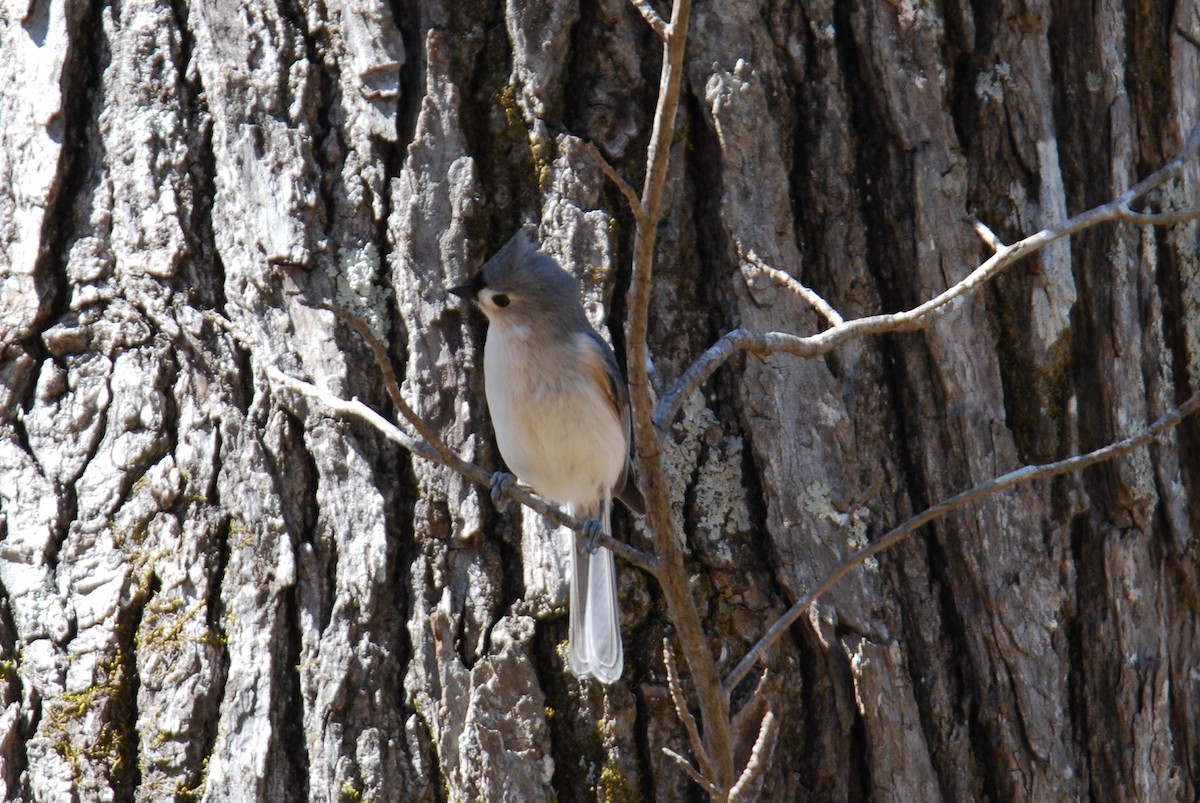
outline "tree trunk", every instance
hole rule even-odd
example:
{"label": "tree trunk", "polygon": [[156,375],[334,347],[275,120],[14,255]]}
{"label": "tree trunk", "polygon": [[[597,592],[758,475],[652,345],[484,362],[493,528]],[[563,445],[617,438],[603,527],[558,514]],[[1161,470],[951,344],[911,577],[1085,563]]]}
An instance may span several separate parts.
{"label": "tree trunk", "polygon": [[[694,800],[704,795],[660,749],[691,750],[668,694],[661,645],[673,635],[653,578],[621,566],[625,676],[607,687],[565,673],[566,614],[560,535],[527,509],[495,509],[486,490],[268,381],[270,366],[395,416],[364,342],[317,303],[345,308],[386,339],[410,404],[459,456],[499,470],[482,390],[483,321],[446,296],[522,224],[536,223],[543,245],[585,281],[589,312],[622,352],[633,214],[585,147],[591,141],[632,185],[642,182],[661,59],[660,41],[626,0],[427,0],[276,3],[28,0],[0,11],[0,791],[23,800]],[[741,257],[751,253],[817,291],[847,318],[910,308],[958,281],[991,252],[971,228],[972,215],[1008,242],[1112,198],[1176,154],[1199,112],[1200,6],[1198,2],[754,2],[703,2],[694,8],[651,302],[651,377],[660,395],[717,336],[735,327],[810,334],[825,323],[800,297]],[[743,764],[764,711],[775,711],[781,734],[759,790],[767,800],[1195,800],[1200,783],[1200,423],[1191,421],[1130,457],[980,501],[925,528],[838,584],[732,696]],[[1013,468],[1087,451],[1134,433],[1191,394],[1200,371],[1200,253],[1195,222],[1172,227],[1108,225],[1051,246],[966,299],[928,331],[857,340],[822,359],[744,356],[717,373],[666,433],[669,481],[687,542],[690,580],[720,669],[727,673],[775,618],[857,547],[936,502]],[[1197,206],[1200,165],[1152,195],[1147,209]],[[620,515],[621,537],[649,549],[641,523]],[[881,488],[860,511],[850,506],[879,476]]]}

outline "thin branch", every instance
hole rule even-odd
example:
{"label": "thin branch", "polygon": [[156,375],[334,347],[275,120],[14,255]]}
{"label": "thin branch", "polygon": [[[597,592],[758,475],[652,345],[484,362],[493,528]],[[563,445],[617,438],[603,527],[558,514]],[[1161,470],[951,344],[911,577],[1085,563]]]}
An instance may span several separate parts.
{"label": "thin branch", "polygon": [[1175,26],[1175,32],[1184,39],[1191,44],[1197,49],[1200,50],[1200,39],[1198,39],[1192,34],[1181,26]]}
{"label": "thin branch", "polygon": [[898,543],[925,524],[967,504],[1030,481],[1080,471],[1088,467],[1129,453],[1151,442],[1176,426],[1186,417],[1200,408],[1200,390],[1185,402],[1157,420],[1139,434],[1110,444],[1090,452],[1049,464],[1025,466],[997,477],[947,499],[927,509],[919,515],[905,522],[841,562],[813,591],[798,601],[768,629],[764,635],[728,675],[724,683],[725,689],[729,692],[742,680],[750,669],[796,620],[822,595],[865,560]]}
{"label": "thin branch", "polygon": [[641,14],[645,20],[653,30],[661,39],[666,40],[671,33],[666,22],[648,0],[630,0],[632,4]]}
{"label": "thin branch", "polygon": [[851,340],[878,334],[915,331],[929,327],[948,311],[952,302],[972,292],[1015,263],[1056,241],[1105,222],[1125,218],[1130,204],[1176,174],[1200,146],[1200,120],[1198,120],[1179,155],[1110,202],[1086,211],[1006,247],[996,237],[997,251],[961,281],[935,297],[907,311],[858,318],[807,337],[778,332],[760,333],[749,330],[735,330],[724,336],[695,361],[660,400],[653,418],[660,431],[673,420],[687,397],[710,378],[717,368],[739,351],[748,350],[762,356],[782,352],[808,358],[824,355]]}
{"label": "thin branch", "polygon": [[729,794],[729,803],[740,803],[770,762],[774,749],[778,730],[773,712],[767,710],[760,725],[759,733],[743,772]]}
{"label": "thin branch", "polygon": [[650,296],[657,228],[661,219],[666,176],[681,92],[682,74],[692,0],[674,0],[670,25],[666,28],[657,106],[648,149],[642,204],[646,219],[637,225],[633,246],[632,275],[628,297],[629,323],[626,343],[634,439],[638,455],[638,476],[647,505],[646,522],[653,537],[660,568],[657,576],[670,619],[675,627],[684,660],[694,682],[705,744],[713,765],[716,787],[729,788],[735,780],[728,696],[721,687],[721,680],[688,582],[680,545],[681,537],[673,521],[663,466],[663,448],[653,421],[647,342]]}
{"label": "thin branch", "polygon": [[[302,395],[319,401],[333,413],[339,416],[356,418],[372,426],[387,438],[418,457],[446,466],[481,486],[490,487],[493,474],[480,466],[461,459],[444,447],[445,453],[424,440],[413,438],[366,404],[356,399],[344,400],[334,394],[286,374],[273,366],[267,366],[266,373],[274,382]],[[584,521],[568,514],[511,482],[505,489],[506,495],[538,513],[555,525],[583,532]],[[598,545],[606,547],[630,563],[655,576],[660,572],[657,559],[604,533],[596,537]]]}
{"label": "thin branch", "polygon": [[968,218],[976,232],[984,242],[995,252],[997,252],[1007,247],[993,231],[981,221],[974,217]]}
{"label": "thin branch", "polygon": [[646,215],[643,206],[634,189],[615,169],[591,142],[586,142],[585,147],[597,162],[603,172],[625,197],[630,206],[631,210],[638,225],[644,225],[646,221]]}
{"label": "thin branch", "polygon": [[1148,213],[1135,211],[1126,206],[1119,206],[1119,218],[1139,225],[1158,226],[1167,226],[1192,221],[1200,218],[1200,208],[1195,208],[1157,213]]}
{"label": "thin branch", "polygon": [[680,376],[659,402],[653,416],[653,423],[660,432],[670,424],[686,399],[711,377],[719,367],[740,351],[749,351],[765,357],[769,352],[764,335],[747,329],[740,328],[731,331],[722,336],[699,357],[692,364],[684,374]]}
{"label": "thin branch", "polygon": [[[438,457],[434,461],[451,468],[490,488],[491,474],[481,483],[480,478],[487,470],[462,460],[444,444],[406,402],[384,345],[360,318],[331,305],[317,302],[316,306],[329,311],[353,328],[370,347],[390,398],[405,418],[415,429],[423,441],[436,451]],[[510,483],[506,488],[510,497],[540,513],[556,524],[582,532],[582,521],[562,513],[550,504]],[[638,567],[655,575],[657,562],[652,556],[614,539],[609,534],[601,534],[596,541],[598,545],[605,546]],[[478,473],[467,473],[463,468],[478,469]],[[561,521],[553,515],[547,514],[546,509],[560,515]],[[387,422],[381,415],[378,420]]]}
{"label": "thin branch", "polygon": [[664,638],[663,643],[664,662],[666,667],[669,690],[678,715],[686,730],[701,773],[711,779],[714,775],[711,760],[700,736],[695,719],[691,713],[683,693],[673,652],[670,647],[669,640]]}
{"label": "thin branch", "polygon": [[443,465],[449,466],[457,457],[409,406],[402,393],[388,354],[386,348],[363,321],[356,316],[341,309],[325,303],[317,302],[313,306],[329,311],[356,331],[371,349],[378,368],[383,376],[385,387],[393,403],[409,423],[417,432],[423,441],[433,447],[437,452]]}
{"label": "thin branch", "polygon": [[661,748],[663,753],[674,760],[685,772],[691,779],[707,791],[714,800],[723,802],[729,800],[724,792],[711,781],[699,773],[686,758],[668,747]]}
{"label": "thin branch", "polygon": [[843,317],[820,295],[785,272],[768,265],[761,260],[754,252],[743,253],[739,245],[738,251],[740,258],[783,285],[806,301],[834,327],[844,323]]}
{"label": "thin branch", "polygon": [[1173,159],[1127,190],[1116,199],[1115,204],[1119,207],[1127,208],[1135,201],[1179,172],[1187,160],[1200,146],[1200,118],[1198,118],[1193,127],[1183,148]]}

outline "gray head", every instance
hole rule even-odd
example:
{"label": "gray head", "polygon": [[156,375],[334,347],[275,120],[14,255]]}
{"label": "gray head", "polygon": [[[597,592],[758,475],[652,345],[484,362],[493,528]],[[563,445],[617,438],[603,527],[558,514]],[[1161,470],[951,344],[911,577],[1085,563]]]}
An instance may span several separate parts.
{"label": "gray head", "polygon": [[527,324],[534,315],[541,321],[550,320],[562,326],[577,326],[586,319],[580,300],[580,284],[551,257],[536,248],[524,230],[520,230],[496,253],[468,283],[450,288],[449,292],[477,303],[492,323],[511,324]]}

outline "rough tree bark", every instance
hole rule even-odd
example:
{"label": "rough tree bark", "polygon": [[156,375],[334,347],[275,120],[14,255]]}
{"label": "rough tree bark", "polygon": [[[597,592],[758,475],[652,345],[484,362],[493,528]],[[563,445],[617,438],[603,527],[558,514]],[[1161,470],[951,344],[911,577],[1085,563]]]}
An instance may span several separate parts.
{"label": "rough tree bark", "polygon": [[[621,345],[633,218],[584,145],[593,142],[628,180],[640,183],[661,58],[658,39],[626,0],[227,2],[11,0],[0,11],[0,791],[22,800],[250,800],[697,799],[703,795],[659,749],[690,750],[667,694],[661,644],[672,635],[652,580],[622,567],[626,678],[612,688],[577,682],[563,671],[565,592],[554,532],[527,510],[493,510],[486,491],[268,383],[269,366],[389,410],[364,344],[314,303],[337,303],[387,338],[413,407],[464,458],[499,468],[481,395],[482,325],[444,295],[523,223],[537,223],[546,246],[586,280],[590,311]],[[1198,114],[1200,7],[1196,1],[1075,3],[1025,0],[872,3],[700,2],[694,11],[657,256],[650,326],[652,381],[660,392],[717,336],[735,326],[810,334],[823,322],[804,302],[738,256],[750,252],[815,289],[847,317],[908,308],[956,282],[988,253],[967,220],[974,215],[1008,241],[1113,197],[1174,154]],[[1192,420],[1135,456],[992,498],[942,520],[846,579],[769,655],[769,682],[746,681],[733,696],[744,754],[767,707],[779,718],[780,738],[760,792],[770,800],[1194,800],[1200,786],[1200,424]],[[1018,266],[925,332],[857,341],[820,360],[745,357],[720,370],[667,432],[669,476],[695,591],[719,668],[728,672],[774,618],[857,546],[938,500],[1016,466],[1086,451],[1136,431],[1192,393],[1200,371],[1200,264],[1194,223],[1164,229],[1117,224],[1090,231]],[[1196,205],[1200,165],[1152,196],[1150,208]],[[847,524],[847,506],[880,475],[883,488]],[[622,520],[624,536],[645,548],[638,522]]]}

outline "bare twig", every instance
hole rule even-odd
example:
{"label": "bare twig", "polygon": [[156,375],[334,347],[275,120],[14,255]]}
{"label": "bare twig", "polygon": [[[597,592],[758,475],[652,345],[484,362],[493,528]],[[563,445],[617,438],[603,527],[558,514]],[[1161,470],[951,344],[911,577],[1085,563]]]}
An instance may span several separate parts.
{"label": "bare twig", "polygon": [[1177,25],[1174,30],[1180,36],[1200,51],[1200,39],[1198,39],[1192,34],[1181,26]]}
{"label": "bare twig", "polygon": [[[692,0],[674,0],[670,25],[666,28],[657,106],[647,156],[647,167],[641,202],[645,217],[636,227],[629,301],[629,325],[626,345],[634,436],[638,454],[639,478],[647,504],[646,518],[661,569],[657,576],[670,619],[675,626],[683,657],[695,684],[703,734],[717,788],[728,789],[735,780],[729,714],[729,699],[721,687],[720,677],[692,596],[679,545],[681,539],[673,520],[663,467],[663,449],[653,422],[647,354],[648,315],[657,227],[661,218],[665,181],[681,90],[682,71]],[[649,5],[633,0],[644,15]]]}
{"label": "bare twig", "polygon": [[976,232],[983,241],[995,252],[997,252],[1007,247],[993,231],[981,221],[976,218],[972,217],[969,219]]}
{"label": "bare twig", "polygon": [[[333,413],[340,416],[356,418],[372,426],[387,438],[418,457],[446,466],[482,486],[490,488],[492,473],[477,465],[459,458],[438,441],[440,448],[406,433],[369,406],[357,399],[345,400],[310,383],[292,377],[270,365],[265,372],[275,383],[320,402]],[[584,521],[568,514],[511,482],[505,489],[506,495],[538,513],[555,525],[583,532]],[[655,576],[659,573],[658,562],[654,557],[605,534],[597,536],[597,544],[608,548],[630,563]]]}
{"label": "bare twig", "polygon": [[632,186],[625,180],[599,151],[593,143],[586,142],[585,147],[595,160],[608,178],[618,189],[627,200],[637,224],[644,225],[646,218],[645,212],[641,202]]}
{"label": "bare twig", "polygon": [[719,367],[740,351],[748,351],[764,356],[770,353],[764,334],[747,329],[739,328],[726,333],[704,352],[673,385],[661,399],[654,413],[653,420],[655,427],[661,430],[670,424],[686,399],[711,377]]}
{"label": "bare twig", "polygon": [[1135,211],[1126,206],[1120,206],[1118,218],[1140,225],[1157,226],[1173,225],[1200,219],[1200,208],[1196,208],[1158,213],[1148,213]]}
{"label": "bare twig", "polygon": [[1187,160],[1200,146],[1200,118],[1198,118],[1193,127],[1184,146],[1174,158],[1120,195],[1115,202],[1116,206],[1127,208],[1135,201],[1179,172]]}
{"label": "bare twig", "polygon": [[728,675],[724,684],[727,691],[732,690],[745,676],[749,670],[780,637],[814,602],[863,561],[900,542],[923,525],[969,503],[1030,481],[1080,471],[1090,466],[1116,458],[1146,445],[1176,426],[1186,417],[1200,408],[1200,390],[1185,402],[1160,418],[1140,433],[1087,453],[1048,464],[1026,466],[1002,475],[940,502],[902,524],[841,562],[813,591],[798,601],[776,621]]}
{"label": "bare twig", "polygon": [[[858,318],[807,337],[778,332],[760,333],[743,329],[728,333],[699,357],[660,400],[653,418],[660,430],[672,421],[686,398],[735,353],[745,350],[764,356],[778,352],[809,358],[823,355],[851,340],[877,334],[915,331],[929,327],[948,311],[952,302],[972,292],[1018,261],[1045,248],[1048,244],[1103,223],[1128,217],[1130,204],[1176,174],[1200,146],[1200,123],[1199,119],[1179,155],[1110,202],[1089,210],[1007,246],[995,238],[996,252],[962,280],[935,297],[907,311]],[[1170,216],[1163,215],[1162,223],[1174,222]]]}
{"label": "bare twig", "polygon": [[393,403],[409,423],[417,432],[422,440],[436,450],[443,465],[449,466],[457,457],[410,407],[404,398],[386,349],[366,324],[356,316],[326,303],[316,302],[314,306],[329,311],[356,331],[371,349],[378,368],[383,376],[385,387]]}
{"label": "bare twig", "polygon": [[664,40],[668,38],[670,31],[666,22],[652,5],[649,0],[631,0],[632,5],[640,12],[645,20],[657,35]]}
{"label": "bare twig", "polygon": [[776,718],[769,709],[765,714],[761,723],[759,733],[743,772],[729,794],[729,803],[740,803],[745,797],[771,760],[777,736]]}
{"label": "bare twig", "polygon": [[690,778],[703,788],[717,801],[723,803],[728,799],[724,792],[711,781],[699,773],[686,758],[670,748],[662,747],[662,752],[676,762]]}
{"label": "bare twig", "polygon": [[820,295],[787,273],[766,264],[752,251],[743,254],[739,246],[738,251],[741,259],[783,285],[806,301],[834,327],[844,323],[843,317]]}
{"label": "bare twig", "polygon": [[695,719],[691,713],[682,690],[673,652],[668,639],[664,639],[663,644],[664,663],[666,667],[669,690],[678,715],[686,730],[701,773],[711,779],[713,775],[712,762],[700,736]]}
{"label": "bare twig", "polygon": [[[332,305],[318,303],[314,305],[329,311],[356,331],[370,347],[390,398],[422,440],[408,439],[414,443],[423,442],[433,448],[438,457],[431,459],[453,469],[475,481],[490,488],[491,478],[484,469],[461,459],[443,443],[407,403],[404,398],[385,346],[361,319]],[[558,509],[514,484],[510,484],[505,488],[510,497],[539,513],[555,524],[582,532],[582,521],[563,513]],[[607,547],[633,564],[652,574],[657,572],[657,563],[652,556],[614,539],[609,534],[601,534],[596,543]],[[356,415],[379,429],[379,421],[395,427],[376,413],[374,419],[366,418],[357,412],[347,410],[348,414]],[[406,446],[411,452],[418,453],[413,449]],[[327,403],[329,399],[318,397]],[[367,405],[354,401],[363,407]]]}

